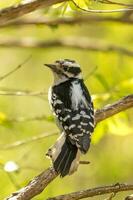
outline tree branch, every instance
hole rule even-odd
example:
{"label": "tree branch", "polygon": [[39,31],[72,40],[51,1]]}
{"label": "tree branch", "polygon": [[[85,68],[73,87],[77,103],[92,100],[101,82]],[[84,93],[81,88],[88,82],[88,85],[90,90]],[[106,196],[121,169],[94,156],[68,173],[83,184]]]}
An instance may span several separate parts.
{"label": "tree branch", "polygon": [[31,56],[27,58],[25,59],[27,60],[22,61],[24,62],[20,64],[16,67],[4,75],[2,76],[0,76],[0,81],[2,81],[11,75],[15,72],[19,70],[31,57]]}
{"label": "tree branch", "polygon": [[29,183],[27,186],[19,190],[19,191],[12,194],[11,197],[7,198],[7,200],[29,200],[33,197],[41,193],[44,189],[45,188],[46,188],[48,184],[54,180],[57,176],[57,175],[53,168],[51,168],[53,167],[49,168],[37,176],[31,181]]}
{"label": "tree branch", "polygon": [[133,94],[132,94],[130,95],[129,95],[125,97],[124,97],[116,102],[110,105],[108,105],[101,109],[96,110],[95,115],[96,123],[100,122],[120,112],[129,108],[132,108],[133,106]]}
{"label": "tree branch", "polygon": [[38,41],[29,39],[15,40],[1,40],[0,43],[0,47],[9,47],[30,48],[46,48],[61,47],[79,49],[92,51],[111,52],[116,52],[124,54],[128,56],[133,56],[133,51],[120,46],[118,46],[114,44],[106,44],[100,41],[96,40],[88,40],[88,38],[84,37],[76,37],[78,38],[73,37],[69,37],[69,38],[58,39],[45,41]]}
{"label": "tree branch", "polygon": [[[43,7],[44,8],[51,6],[55,4],[67,1],[69,0],[34,0],[30,2],[17,5],[8,7],[0,10],[0,24],[3,25],[10,22],[12,20],[17,18],[34,11]],[[120,12],[131,11],[133,10],[133,6],[131,5],[127,8],[112,10],[94,10],[90,9],[86,10],[81,8],[73,1],[74,5],[79,9],[86,12],[97,13],[105,13]]]}
{"label": "tree branch", "polygon": [[7,8],[1,9],[0,12],[0,24],[4,24],[12,20],[22,16],[38,9],[43,7],[44,8],[49,7],[47,6],[51,6],[55,4],[67,1],[68,0],[34,0],[28,3],[20,4],[17,6],[11,6]]}
{"label": "tree branch", "polygon": [[[48,168],[48,169],[40,174],[31,181],[28,184],[28,185],[18,191],[14,193],[9,197],[8,196],[7,200],[29,200],[33,197],[39,194],[45,189],[48,184],[54,180],[57,176],[57,175],[53,168]],[[102,109],[97,110],[95,114],[95,118],[96,124],[99,122],[120,112],[133,107],[133,94],[131,94],[121,99],[115,103],[110,105],[106,106]],[[114,192],[116,192],[128,190],[133,190],[133,185],[125,185],[121,184],[123,185],[106,186],[105,188],[102,187],[89,190],[75,193],[70,194],[69,198],[63,199],[65,200],[70,199],[68,200],[72,200],[75,198],[73,198],[69,199],[74,195],[72,194],[79,194],[76,196],[75,200],[76,199],[84,198],[86,194],[87,195],[90,194],[94,196],[94,194],[99,195],[97,194],[102,194]],[[62,199],[62,195],[61,198],[59,196],[59,199],[63,200]],[[89,193],[86,192],[90,191],[89,192]],[[80,196],[78,197],[77,197],[78,195]]]}
{"label": "tree branch", "polygon": [[55,197],[47,199],[49,200],[76,200],[85,198],[90,197],[111,193],[116,193],[124,191],[128,191],[133,190],[133,184],[116,184],[114,185],[106,186],[94,188],[80,191],[71,193],[69,194],[62,195]]}
{"label": "tree branch", "polygon": [[133,194],[130,195],[125,198],[125,200],[133,200]]}
{"label": "tree branch", "polygon": [[67,25],[80,24],[97,23],[102,22],[102,23],[106,22],[119,23],[123,23],[132,25],[133,23],[133,18],[131,17],[127,17],[123,15],[120,17],[101,16],[89,15],[80,15],[82,16],[66,17],[49,19],[47,18],[43,19],[45,18],[28,19],[22,19],[16,20],[10,23],[2,24],[0,24],[0,28],[9,26],[14,27],[21,26],[38,25],[56,26],[59,25]]}

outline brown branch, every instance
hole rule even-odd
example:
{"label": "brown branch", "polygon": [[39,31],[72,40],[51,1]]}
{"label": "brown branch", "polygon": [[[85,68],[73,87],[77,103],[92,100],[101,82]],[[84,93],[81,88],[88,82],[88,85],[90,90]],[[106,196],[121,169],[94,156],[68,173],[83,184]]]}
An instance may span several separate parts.
{"label": "brown branch", "polygon": [[[14,199],[21,200],[28,200],[35,196],[39,194],[45,189],[48,184],[54,180],[57,176],[53,168],[49,168],[33,179],[33,180],[28,183],[28,185],[18,191],[14,193],[9,197],[6,199],[11,200],[16,200]],[[95,119],[96,123],[97,123],[120,112],[133,107],[133,94],[125,97],[115,103],[104,107],[104,108],[97,111],[96,111],[95,115]],[[74,199],[79,199],[85,197],[85,195],[91,195],[91,196],[95,194],[95,195],[116,192],[124,191],[129,190],[133,190],[133,185],[122,185],[107,186],[103,188],[103,187],[93,189],[79,192],[70,194],[69,198],[73,196],[73,194],[78,194],[76,198]],[[71,198],[71,199],[66,197],[66,199],[64,197],[64,200],[65,200],[70,199],[68,200],[72,200],[75,198]],[[59,196],[59,199],[63,200],[62,199],[62,195],[61,198]],[[89,194],[88,192],[89,190]]]}
{"label": "brown branch", "polygon": [[27,186],[19,190],[19,191],[12,194],[11,197],[8,197],[7,200],[29,200],[33,197],[41,193],[48,184],[54,180],[57,176],[57,175],[53,168],[49,168],[37,176],[31,181],[29,183]]}
{"label": "brown branch", "polygon": [[103,22],[101,23],[107,22],[131,24],[132,26],[133,22],[133,18],[131,17],[127,17],[123,16],[119,17],[102,16],[88,15],[83,15],[81,16],[67,17],[48,19],[41,18],[33,19],[24,19],[16,20],[10,23],[4,24],[0,24],[0,28],[9,26],[13,27],[34,25],[45,25],[50,26],[65,25],[82,24],[96,23]]}
{"label": "brown branch", "polygon": [[45,8],[49,6],[51,6],[58,3],[64,2],[67,0],[35,0],[31,1],[32,2],[17,5],[8,7],[0,10],[0,24],[4,24],[12,20],[22,16],[38,9],[43,8],[41,7]]}
{"label": "brown branch", "polygon": [[120,112],[129,108],[132,108],[133,106],[133,94],[129,95],[125,97],[124,97],[118,101],[113,104],[105,106],[103,109],[100,109],[96,110],[95,115],[96,123],[100,122]]}
{"label": "brown branch", "polygon": [[110,193],[116,193],[124,191],[129,191],[133,190],[133,184],[116,184],[114,185],[106,186],[94,188],[80,191],[71,193],[69,194],[62,195],[55,197],[47,199],[50,200],[76,200],[85,198],[90,197],[96,196],[98,195],[102,195]]}
{"label": "brown branch", "polygon": [[[41,8],[45,8],[49,6],[51,6],[55,4],[67,1],[69,0],[34,0],[28,3],[25,3],[13,6],[8,7],[0,10],[0,24],[4,24],[8,23],[12,20],[17,18],[34,11]],[[126,8],[113,10],[94,10],[90,9],[86,10],[81,8],[73,1],[73,2],[77,8],[81,10],[86,12],[99,13],[103,13],[118,12],[122,12],[129,11],[133,10],[133,7]]]}
{"label": "brown branch", "polygon": [[44,41],[38,41],[29,39],[15,40],[1,40],[0,43],[0,47],[9,47],[30,48],[50,48],[57,47],[70,48],[86,50],[92,51],[111,52],[116,52],[124,54],[128,56],[133,56],[133,50],[130,50],[120,46],[118,46],[114,44],[104,44],[104,43],[97,40],[89,40],[88,38],[84,37],[78,37],[76,38],[71,37],[67,38],[59,39]]}
{"label": "brown branch", "polygon": [[130,195],[125,198],[125,200],[133,200],[133,194]]}

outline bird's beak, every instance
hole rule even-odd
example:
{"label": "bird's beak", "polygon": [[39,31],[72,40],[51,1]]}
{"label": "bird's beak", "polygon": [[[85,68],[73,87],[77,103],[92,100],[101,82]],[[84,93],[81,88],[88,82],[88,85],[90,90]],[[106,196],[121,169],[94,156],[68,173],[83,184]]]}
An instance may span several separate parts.
{"label": "bird's beak", "polygon": [[44,65],[53,70],[57,67],[56,66],[55,64],[44,64]]}

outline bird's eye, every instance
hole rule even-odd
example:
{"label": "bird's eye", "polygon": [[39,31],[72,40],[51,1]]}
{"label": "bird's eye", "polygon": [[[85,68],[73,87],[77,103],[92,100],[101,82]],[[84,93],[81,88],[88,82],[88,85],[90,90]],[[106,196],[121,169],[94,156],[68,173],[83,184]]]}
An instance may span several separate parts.
{"label": "bird's eye", "polygon": [[67,68],[69,67],[65,66],[63,67],[64,71],[67,71],[69,69]]}

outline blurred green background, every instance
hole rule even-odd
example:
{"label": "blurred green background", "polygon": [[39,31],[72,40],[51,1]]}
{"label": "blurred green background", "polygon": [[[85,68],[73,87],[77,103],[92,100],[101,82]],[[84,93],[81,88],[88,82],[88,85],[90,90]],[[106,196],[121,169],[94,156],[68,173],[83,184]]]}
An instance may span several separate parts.
{"label": "blurred green background", "polygon": [[[8,77],[0,81],[0,93],[6,93],[19,91],[44,92],[44,95],[38,96],[22,96],[0,95],[0,181],[0,199],[3,199],[13,192],[27,184],[29,180],[50,166],[50,161],[45,157],[45,153],[49,147],[54,143],[58,134],[40,139],[32,138],[47,134],[46,135],[59,132],[52,117],[47,98],[48,89],[52,83],[53,79],[51,72],[42,65],[45,63],[50,63],[57,59],[64,58],[76,59],[81,65],[86,85],[90,91],[94,100],[95,109],[100,108],[107,104],[110,104],[124,96],[133,93],[133,57],[121,53],[113,52],[104,53],[100,51],[92,51],[65,47],[37,48],[28,48],[6,47],[1,47],[1,41],[14,40],[22,41],[22,39],[40,41],[52,40],[67,37],[72,37],[76,38],[85,37],[92,41],[97,46],[99,40],[102,43],[117,45],[132,50],[133,44],[133,28],[132,24],[105,22],[107,23],[91,23],[86,24],[50,26],[40,25],[13,27],[7,27],[0,28],[0,76],[2,76],[24,62],[25,59],[31,55],[30,59],[18,70]],[[88,153],[81,159],[90,161],[90,165],[81,165],[75,174],[61,179],[59,177],[50,184],[43,193],[33,199],[40,200],[57,195],[83,189],[110,184],[121,183],[131,183],[133,179],[133,109],[131,109],[120,113],[98,124],[93,135],[91,147]],[[37,11],[24,17],[47,17],[51,18],[66,17],[75,15],[75,9],[70,5],[66,4],[62,4],[48,9]],[[119,6],[102,5],[95,2],[89,2],[92,9],[115,9]],[[0,8],[7,7],[22,2],[15,0],[0,0]],[[121,16],[122,12],[103,15],[106,16]],[[122,193],[117,195],[116,199],[122,199],[126,194]],[[103,199],[103,196],[93,198],[96,199]],[[82,7],[83,1],[78,1]],[[125,1],[125,3],[131,3],[131,1]],[[11,146],[15,143],[17,145]]]}

